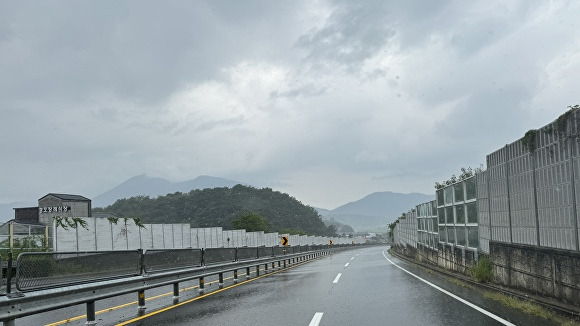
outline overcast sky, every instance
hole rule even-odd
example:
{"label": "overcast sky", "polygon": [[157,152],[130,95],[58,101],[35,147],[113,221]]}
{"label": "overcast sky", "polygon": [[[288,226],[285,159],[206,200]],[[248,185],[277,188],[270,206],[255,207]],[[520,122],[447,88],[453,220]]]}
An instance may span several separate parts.
{"label": "overcast sky", "polygon": [[462,166],[478,167],[491,152],[523,136],[526,131],[550,123],[570,105],[580,104],[580,1],[572,1],[224,1],[0,1],[0,203],[36,200],[50,191],[96,196],[140,173],[182,182],[203,175],[219,176],[286,192],[309,205],[331,209],[376,191],[434,193],[433,183],[458,173]]}

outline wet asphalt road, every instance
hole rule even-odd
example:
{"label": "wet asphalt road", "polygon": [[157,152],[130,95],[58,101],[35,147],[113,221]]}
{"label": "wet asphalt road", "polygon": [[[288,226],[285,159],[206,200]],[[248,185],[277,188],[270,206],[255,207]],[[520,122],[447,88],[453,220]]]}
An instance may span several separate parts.
{"label": "wet asphalt road", "polygon": [[[132,325],[253,325],[423,325],[502,325],[512,323],[518,325],[550,325],[548,321],[531,317],[518,311],[506,308],[494,301],[484,298],[480,290],[449,282],[449,278],[430,273],[425,269],[399,260],[386,252],[387,247],[367,247],[338,252],[326,257],[291,268],[274,272],[257,279],[229,288],[233,283],[231,279],[226,280],[225,290],[188,303],[199,296],[197,289],[186,290],[182,295],[180,305],[171,305],[171,296],[167,295],[147,303],[147,313],[136,321],[136,305],[131,305],[98,315],[98,325],[112,325],[122,322]],[[83,314],[84,306],[78,306],[23,320],[19,325],[33,325],[56,321]],[[126,296],[97,303],[97,310],[135,300],[134,296]],[[472,307],[407,273],[412,273],[474,304],[479,308]],[[146,292],[147,297],[168,292],[170,288]],[[84,319],[80,318],[66,325],[84,325]],[[217,290],[216,284],[208,286],[208,290]],[[193,282],[185,286],[195,286]],[[494,314],[500,321],[493,319]]]}

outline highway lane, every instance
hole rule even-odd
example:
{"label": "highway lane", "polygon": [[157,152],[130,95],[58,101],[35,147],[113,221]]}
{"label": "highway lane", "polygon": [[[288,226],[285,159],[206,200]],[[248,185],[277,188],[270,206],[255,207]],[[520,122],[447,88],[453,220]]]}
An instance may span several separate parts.
{"label": "highway lane", "polygon": [[483,297],[479,290],[465,288],[410,264],[405,263],[387,254],[384,247],[368,247],[360,249],[338,252],[330,256],[288,270],[280,271],[189,303],[167,308],[135,320],[128,319],[127,325],[295,325],[471,325],[545,325],[550,323],[545,320],[538,320],[514,310],[506,308]]}
{"label": "highway lane", "polygon": [[[471,287],[462,286],[447,277],[397,259],[386,253],[385,247],[367,247],[334,253],[333,255],[284,270],[280,270],[264,275],[263,266],[260,277],[234,286],[231,273],[225,275],[225,289],[219,293],[216,278],[206,278],[206,296],[200,298],[197,280],[181,284],[180,306],[172,305],[172,287],[165,287],[146,291],[147,303],[147,313],[158,313],[140,320],[131,321],[137,316],[136,294],[96,301],[98,325],[114,325],[128,321],[127,325],[188,325],[192,324],[213,325],[362,325],[413,325],[426,323],[436,325],[502,325],[493,318],[493,314],[519,325],[550,325],[549,321],[536,319],[517,311],[503,307],[494,301],[484,298],[481,292]],[[16,325],[85,325],[84,304],[20,319]],[[245,274],[240,270],[240,280],[245,281]],[[467,299],[469,303],[460,302],[461,298]],[[491,311],[492,317],[484,314]],[[451,297],[455,293],[459,298]],[[452,293],[444,293],[445,289]]]}

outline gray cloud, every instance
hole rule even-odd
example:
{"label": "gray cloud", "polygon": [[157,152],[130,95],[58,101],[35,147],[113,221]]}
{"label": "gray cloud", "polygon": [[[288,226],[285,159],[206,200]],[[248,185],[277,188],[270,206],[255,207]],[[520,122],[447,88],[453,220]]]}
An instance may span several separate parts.
{"label": "gray cloud", "polygon": [[220,176],[286,191],[309,204],[331,208],[374,191],[431,192],[433,183],[455,173],[463,166],[478,166],[488,153],[557,117],[569,105],[578,103],[576,87],[580,81],[580,41],[575,37],[578,3],[532,1],[468,3],[452,0],[432,2],[369,1],[361,4],[350,1],[233,2],[227,1],[190,2],[176,1],[161,5],[154,1],[44,2],[3,2],[0,8],[0,150],[4,153],[0,178],[7,187],[0,192],[0,202],[34,199],[50,191],[74,192],[93,197],[142,172],[180,182],[204,174]]}

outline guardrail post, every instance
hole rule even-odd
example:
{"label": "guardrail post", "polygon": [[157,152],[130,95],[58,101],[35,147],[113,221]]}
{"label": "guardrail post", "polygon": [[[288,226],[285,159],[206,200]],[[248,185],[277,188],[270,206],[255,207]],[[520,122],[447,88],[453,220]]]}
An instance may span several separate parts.
{"label": "guardrail post", "polygon": [[144,314],[145,310],[146,310],[145,301],[145,291],[143,290],[138,290],[138,314],[140,315]]}
{"label": "guardrail post", "polygon": [[220,289],[222,289],[224,285],[223,274],[224,273],[219,273],[219,281],[218,285]]}
{"label": "guardrail post", "polygon": [[176,304],[179,302],[179,295],[180,297],[179,288],[179,283],[173,283],[173,303]]}
{"label": "guardrail post", "polygon": [[278,269],[282,268],[281,267],[281,261],[278,261]]}
{"label": "guardrail post", "polygon": [[286,268],[287,266],[286,259],[284,259],[283,262],[283,267]]}
{"label": "guardrail post", "polygon": [[256,268],[256,276],[257,278],[260,274],[260,265],[257,265]]}
{"label": "guardrail post", "polygon": [[95,301],[91,301],[86,303],[86,320],[85,325],[95,325],[97,324],[95,316]]}
{"label": "guardrail post", "polygon": [[145,263],[144,250],[142,249],[138,249],[139,253],[139,268],[140,274],[138,275],[144,275],[145,273],[146,266],[143,264]]}
{"label": "guardrail post", "polygon": [[272,270],[273,270],[277,269],[275,267],[275,262],[272,262]]}
{"label": "guardrail post", "polygon": [[7,294],[11,293],[12,276],[13,272],[13,257],[12,252],[9,252],[8,255],[8,264],[7,269],[6,292]]}
{"label": "guardrail post", "polygon": [[264,263],[265,269],[264,274],[267,274],[268,272],[268,265],[269,265],[267,262],[265,265]]}
{"label": "guardrail post", "polygon": [[205,284],[204,277],[200,277],[199,280],[199,292],[200,294],[204,294],[205,290]]}
{"label": "guardrail post", "polygon": [[246,279],[249,279],[250,277],[250,267],[246,267]]}
{"label": "guardrail post", "polygon": [[234,277],[233,281],[235,285],[236,284],[238,283],[238,270],[236,270],[238,269],[234,270]]}

